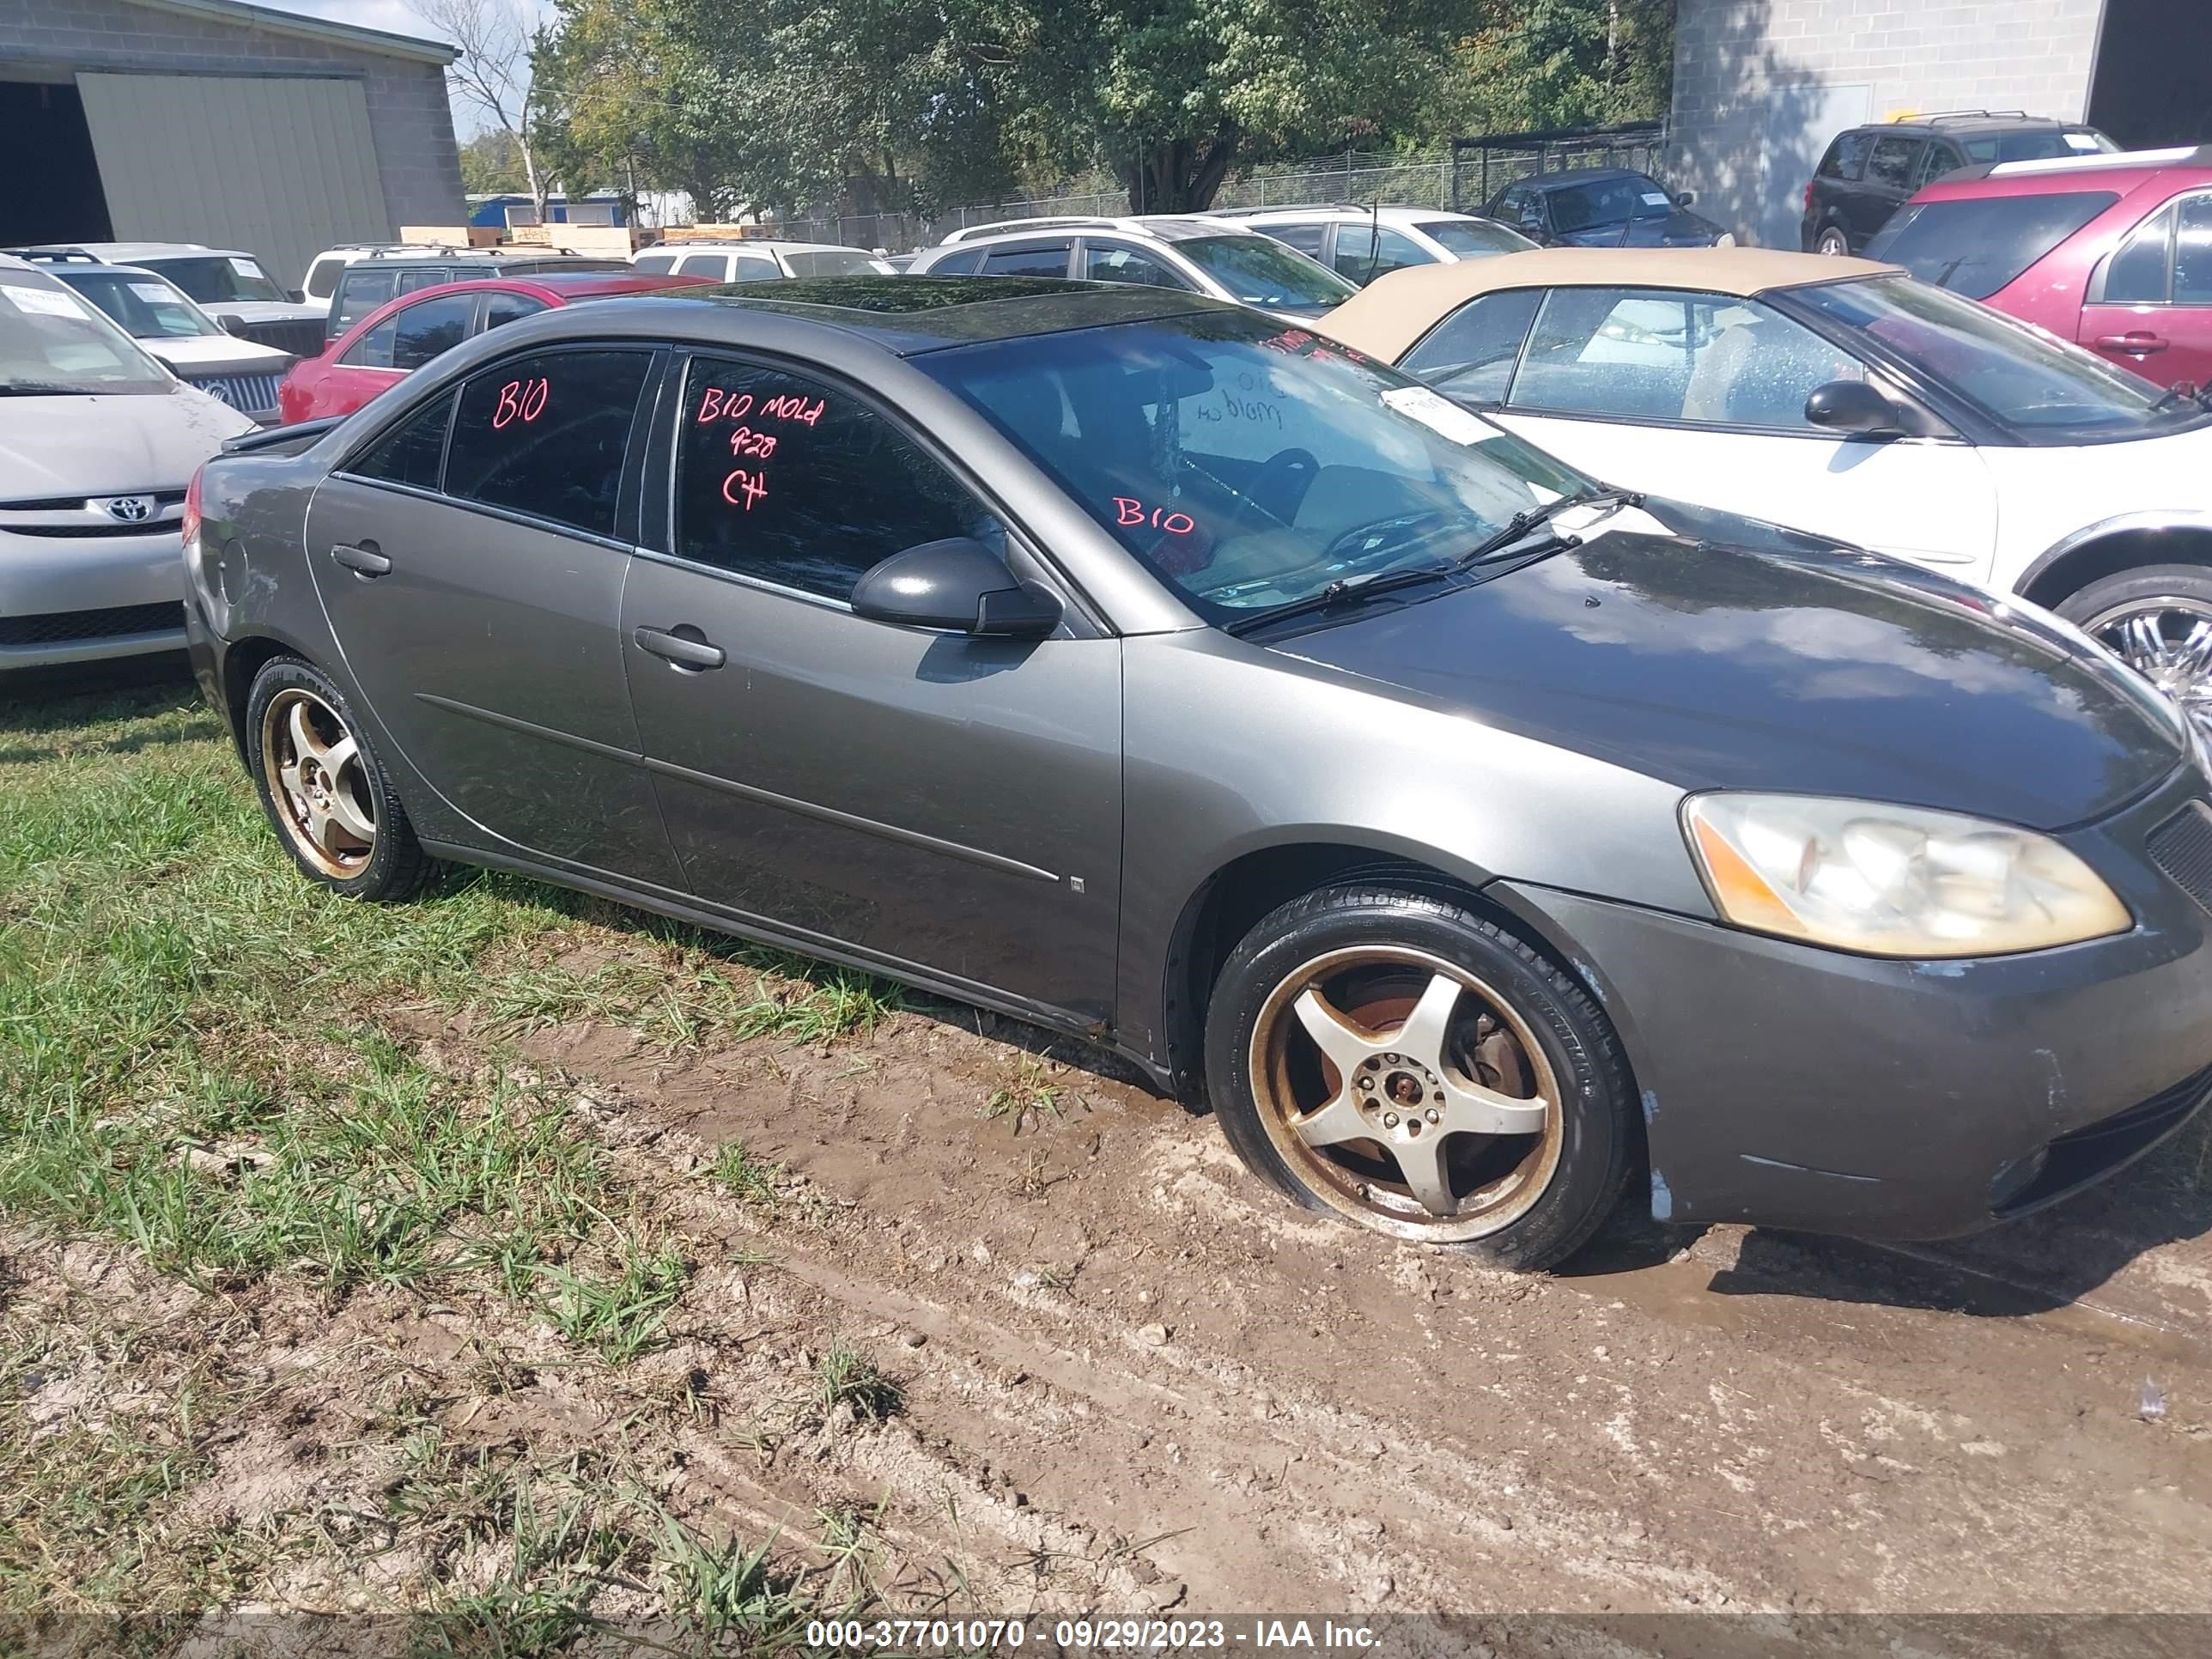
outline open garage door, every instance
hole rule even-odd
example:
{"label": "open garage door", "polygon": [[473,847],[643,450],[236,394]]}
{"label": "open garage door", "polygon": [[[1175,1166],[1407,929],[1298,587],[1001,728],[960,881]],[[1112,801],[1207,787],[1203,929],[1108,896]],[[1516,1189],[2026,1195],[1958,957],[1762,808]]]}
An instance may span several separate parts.
{"label": "open garage door", "polygon": [[198,242],[252,252],[284,286],[297,287],[313,254],[340,242],[388,239],[392,234],[362,84],[349,79],[82,73],[76,77],[115,239]]}

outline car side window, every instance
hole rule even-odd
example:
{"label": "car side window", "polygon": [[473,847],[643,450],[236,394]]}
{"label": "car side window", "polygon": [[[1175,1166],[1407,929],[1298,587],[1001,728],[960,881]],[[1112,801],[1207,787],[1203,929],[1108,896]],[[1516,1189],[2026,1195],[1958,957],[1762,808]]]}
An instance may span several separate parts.
{"label": "car side window", "polygon": [[1525,289],[1483,295],[1462,306],[1418,343],[1400,366],[1462,401],[1495,404],[1504,399],[1525,337],[1542,296],[1540,289]]}
{"label": "car side window", "polygon": [[303,291],[309,298],[324,299],[331,297],[346,265],[343,258],[326,258],[316,261],[311,267],[304,281]]}
{"label": "car side window", "polygon": [[614,534],[621,480],[637,404],[653,358],[650,351],[621,349],[589,349],[535,354],[510,359],[470,379],[460,393],[446,471],[445,493],[450,496],[550,520],[605,538]]}
{"label": "car side window", "polygon": [[1863,177],[1873,142],[1872,136],[1864,132],[1854,131],[1843,133],[1833,143],[1818,170],[1818,176],[1855,183]]}
{"label": "car side window", "polygon": [[340,332],[394,296],[395,273],[387,270],[355,269],[349,270],[342,279],[332,317],[332,331]]}
{"label": "car side window", "polygon": [[684,257],[677,266],[675,274],[708,277],[719,282],[726,279],[726,269],[725,256],[720,253],[698,253]]}
{"label": "car side window", "polygon": [[483,328],[487,331],[548,308],[544,302],[530,295],[509,293],[495,292],[489,296]]}
{"label": "car side window", "polygon": [[894,553],[933,540],[968,535],[1003,551],[1004,527],[969,492],[876,412],[840,389],[786,371],[704,356],[693,362],[687,377],[677,458],[675,551],[685,559],[836,600],[848,600],[859,577]]}
{"label": "car side window", "polygon": [[1320,259],[1327,227],[1324,223],[1259,225],[1255,228],[1316,259]]}
{"label": "car side window", "polygon": [[1509,397],[1511,409],[1818,433],[1804,418],[1804,404],[1814,389],[1834,380],[1865,379],[1863,363],[1754,299],[1680,291],[1576,288],[1554,289],[1547,295]]}
{"label": "car side window", "polygon": [[1914,192],[1948,172],[1965,165],[1963,159],[1954,155],[1943,144],[1931,142],[1923,146],[1908,186]]}
{"label": "car side window", "polygon": [[982,265],[982,274],[1042,276],[1066,276],[1072,244],[1064,241],[1054,244],[992,250],[986,254]]}
{"label": "car side window", "polygon": [[632,262],[634,270],[651,274],[671,274],[674,270],[677,256],[668,253],[652,253],[640,256]]}
{"label": "car side window", "polygon": [[433,270],[398,272],[397,293],[402,295],[442,284],[451,279],[448,272]]}
{"label": "car side window", "polygon": [[1086,241],[1084,275],[1088,280],[1183,289],[1189,286],[1160,262],[1131,247]]}
{"label": "car side window", "polygon": [[429,491],[437,490],[455,394],[449,392],[434,398],[376,441],[368,451],[342,465],[340,470],[359,477],[400,484]]}
{"label": "car side window", "polygon": [[1881,137],[1875,144],[1867,164],[1866,175],[1868,181],[1887,189],[1906,191],[1922,144],[1917,140],[1895,136]]}
{"label": "car side window", "polygon": [[1435,262],[1431,256],[1403,234],[1387,228],[1381,228],[1378,253],[1377,227],[1342,222],[1339,227],[1333,263],[1339,274],[1362,284],[1370,278],[1407,266]]}
{"label": "car side window", "polygon": [[394,347],[398,329],[398,319],[392,317],[366,333],[341,356],[340,362],[348,367],[387,369],[392,368]]}
{"label": "car side window", "polygon": [[979,270],[984,250],[975,248],[949,255],[933,262],[926,274],[951,276],[975,274]]}
{"label": "car side window", "polygon": [[738,282],[764,280],[781,280],[784,273],[774,259],[765,255],[741,252],[733,256],[731,280]]}
{"label": "car side window", "polygon": [[392,321],[397,325],[391,354],[391,368],[408,372],[421,367],[465,338],[473,308],[473,296],[460,295],[429,299],[403,309]]}
{"label": "car side window", "polygon": [[2185,198],[2178,205],[2178,222],[2174,246],[2172,301],[2175,305],[2212,306],[2212,195],[2200,194]]}
{"label": "car side window", "polygon": [[2170,250],[2176,210],[2170,205],[2145,221],[2110,258],[2093,300],[2109,304],[2165,304],[2169,295]]}

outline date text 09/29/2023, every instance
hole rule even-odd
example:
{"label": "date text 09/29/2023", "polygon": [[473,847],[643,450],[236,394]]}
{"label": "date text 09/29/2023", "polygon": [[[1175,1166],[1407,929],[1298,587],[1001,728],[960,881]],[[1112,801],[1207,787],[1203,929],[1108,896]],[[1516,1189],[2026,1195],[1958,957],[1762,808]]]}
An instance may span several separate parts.
{"label": "date text 09/29/2023", "polygon": [[1329,1620],[1251,1615],[1240,1618],[1099,1618],[1047,1620],[1002,1619],[884,1619],[809,1621],[805,1643],[810,1649],[962,1653],[1018,1650],[1032,1644],[1061,1652],[1166,1653],[1243,1650],[1285,1653],[1374,1650],[1380,1644],[1376,1633],[1367,1625]]}

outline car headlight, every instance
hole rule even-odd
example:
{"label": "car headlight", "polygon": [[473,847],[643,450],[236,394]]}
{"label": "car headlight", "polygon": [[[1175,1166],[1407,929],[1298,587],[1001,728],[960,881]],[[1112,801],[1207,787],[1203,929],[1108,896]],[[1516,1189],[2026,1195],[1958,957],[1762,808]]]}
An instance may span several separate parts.
{"label": "car headlight", "polygon": [[1682,808],[1686,838],[1719,915],[1734,926],[1861,954],[1913,958],[1982,957],[2040,949],[2127,931],[2133,918],[2104,881],[2072,852],[2047,836],[1960,815],[1912,807],[1819,797],[1722,792],[1690,797]]}

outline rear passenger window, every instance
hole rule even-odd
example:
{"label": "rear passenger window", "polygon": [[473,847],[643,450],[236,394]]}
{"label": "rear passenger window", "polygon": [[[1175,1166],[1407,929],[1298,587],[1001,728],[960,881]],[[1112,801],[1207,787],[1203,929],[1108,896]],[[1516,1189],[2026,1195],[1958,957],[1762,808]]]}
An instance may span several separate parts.
{"label": "rear passenger window", "polygon": [[1886,189],[1905,191],[1922,145],[1917,141],[1896,137],[1882,137],[1875,145],[1867,165],[1866,177],[1868,181]]}
{"label": "rear passenger window", "polygon": [[548,308],[542,301],[527,295],[507,293],[493,293],[488,301],[484,327],[487,331]]}
{"label": "rear passenger window", "polygon": [[350,271],[342,279],[332,319],[332,332],[341,332],[394,296],[395,274],[389,270]]}
{"label": "rear passenger window", "polygon": [[740,253],[733,257],[732,281],[781,280],[783,272],[773,259],[763,255]]}
{"label": "rear passenger window", "polygon": [[428,300],[403,309],[391,322],[397,326],[392,348],[391,368],[409,372],[427,363],[465,337],[473,307],[472,296],[459,295]]}
{"label": "rear passenger window", "polygon": [[1317,260],[1322,257],[1322,246],[1327,228],[1325,224],[1280,224],[1256,225],[1253,227]]}
{"label": "rear passenger window", "polygon": [[441,270],[404,271],[398,274],[397,293],[402,295],[442,284],[452,279],[451,274]]}
{"label": "rear passenger window", "polygon": [[890,555],[938,538],[970,535],[1003,551],[1005,530],[965,489],[878,415],[840,390],[798,375],[725,360],[699,359],[688,375],[678,459],[676,551],[686,559],[834,599],[847,600],[860,576]]}
{"label": "rear passenger window", "polygon": [[357,477],[434,491],[437,488],[454,396],[450,392],[438,398],[375,442],[366,453],[341,468]]}
{"label": "rear passenger window", "polygon": [[632,262],[633,269],[640,272],[656,274],[671,274],[674,270],[677,257],[673,254],[654,253],[640,256]]}
{"label": "rear passenger window", "polygon": [[1522,344],[1539,304],[1540,290],[1527,289],[1482,295],[1465,305],[1427,336],[1404,358],[1401,367],[1458,398],[1469,402],[1496,403],[1504,399]]}
{"label": "rear passenger window", "polygon": [[638,399],[652,363],[652,353],[630,349],[589,349],[545,353],[513,359],[471,380],[461,392],[446,475],[445,492],[451,496],[556,522],[601,537],[615,532],[619,488]]}
{"label": "rear passenger window", "polygon": [[988,252],[984,259],[981,270],[984,275],[1064,277],[1067,275],[1071,244],[1065,242],[1049,246],[999,249]]}
{"label": "rear passenger window", "polygon": [[1863,132],[1845,132],[1833,143],[1818,170],[1819,177],[1856,182],[1863,176],[1873,142],[1871,135]]}
{"label": "rear passenger window", "polygon": [[724,256],[718,253],[691,254],[683,258],[677,267],[675,274],[710,278],[718,282],[725,279],[726,270]]}
{"label": "rear passenger window", "polygon": [[934,262],[925,275],[970,275],[978,271],[982,258],[982,250],[979,248],[949,255]]}

